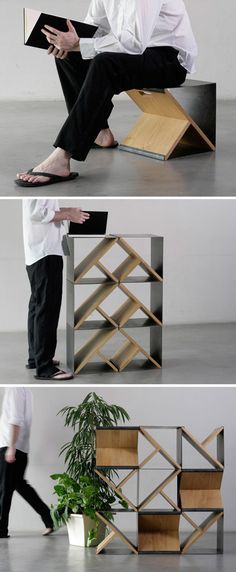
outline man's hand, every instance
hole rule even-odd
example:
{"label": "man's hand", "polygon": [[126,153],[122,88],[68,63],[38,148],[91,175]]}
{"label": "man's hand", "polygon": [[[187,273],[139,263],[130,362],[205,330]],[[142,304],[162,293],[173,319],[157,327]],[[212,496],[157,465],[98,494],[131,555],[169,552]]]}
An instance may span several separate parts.
{"label": "man's hand", "polygon": [[70,216],[70,221],[75,223],[82,224],[91,217],[90,216],[90,215],[79,208],[71,208],[70,211],[71,211]]}
{"label": "man's hand", "polygon": [[7,448],[5,455],[5,459],[7,463],[14,463],[16,460],[16,448],[13,446],[11,446]]}
{"label": "man's hand", "polygon": [[68,52],[63,50],[59,50],[59,49],[52,45],[47,50],[48,55],[52,55],[57,58],[60,59],[65,59],[67,57],[68,53]]}
{"label": "man's hand", "polygon": [[[48,42],[54,46],[49,53],[63,60],[65,56],[64,54],[70,51],[79,51],[80,38],[78,36],[75,29],[69,19],[67,21],[68,32],[62,32],[50,26],[46,25],[41,31],[46,37]],[[53,53],[56,49],[58,53]]]}

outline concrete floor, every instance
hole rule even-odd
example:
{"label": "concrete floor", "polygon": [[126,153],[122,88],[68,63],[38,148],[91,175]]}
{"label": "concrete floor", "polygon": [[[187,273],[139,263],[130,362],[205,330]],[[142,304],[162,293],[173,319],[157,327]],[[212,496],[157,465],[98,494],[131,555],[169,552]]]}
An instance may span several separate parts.
{"label": "concrete floor", "polygon": [[[138,385],[145,384],[223,384],[236,384],[236,324],[210,324],[208,325],[168,326],[163,328],[163,367],[161,371],[156,369],[133,371],[124,371],[119,374],[107,372],[93,374],[89,373],[82,373],[69,383],[87,385],[134,384]],[[34,372],[25,369],[27,346],[25,333],[0,333],[0,383],[4,385],[11,384],[33,384],[37,383],[33,376]],[[61,359],[61,366],[65,361],[65,332],[59,331],[57,357]],[[49,382],[39,382],[48,385]]]}
{"label": "concrete floor", "polygon": [[[56,135],[66,116],[64,102],[30,102],[1,102],[0,113],[1,136],[0,141],[0,196],[30,196],[34,195],[61,196],[187,196],[236,196],[235,169],[236,101],[222,101],[218,103],[217,132],[217,152],[196,155],[164,162],[143,157],[118,150],[98,151],[92,150],[85,163],[72,162],[72,170],[79,170],[81,178],[69,183],[62,183],[36,190],[32,189],[22,190],[13,183],[15,172],[32,168],[48,155]],[[134,105],[130,101],[120,100],[115,102],[110,124],[117,138],[120,142],[139,114]]]}
{"label": "concrete floor", "polygon": [[[159,570],[163,572],[174,572],[178,570],[186,572],[235,572],[236,564],[236,534],[230,533],[225,534],[225,551],[223,555],[209,554],[203,549],[201,554],[173,555],[142,555],[136,556],[130,553],[123,545],[119,543],[119,548],[115,546],[105,553],[97,556],[94,548],[86,549],[69,546],[66,533],[60,533],[44,539],[35,533],[18,533],[8,540],[0,540],[1,553],[0,566],[0,572],[40,572],[44,571],[51,572],[111,572],[118,572],[122,570],[133,572],[155,572]],[[207,547],[211,534],[206,534],[204,543]]]}

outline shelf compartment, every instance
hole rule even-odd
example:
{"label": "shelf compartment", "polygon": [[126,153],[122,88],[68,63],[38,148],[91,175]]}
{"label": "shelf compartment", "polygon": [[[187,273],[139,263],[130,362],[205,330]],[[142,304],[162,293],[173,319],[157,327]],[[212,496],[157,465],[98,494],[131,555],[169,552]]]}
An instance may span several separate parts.
{"label": "shelf compartment", "polygon": [[80,305],[75,312],[74,319],[74,325],[75,329],[79,329],[83,323],[97,308],[111,293],[117,286],[116,284],[109,284],[105,283],[100,286]]}
{"label": "shelf compartment", "polygon": [[105,467],[130,468],[134,468],[138,467],[138,429],[99,429],[98,427],[96,434],[96,467]]}
{"label": "shelf compartment", "polygon": [[121,237],[118,238],[118,243],[121,248],[130,256],[136,257],[139,261],[139,265],[147,274],[147,275],[156,280],[162,282],[163,280],[162,276],[154,270],[154,268],[147,263],[147,261],[136,252],[133,247],[132,247]]}
{"label": "shelf compartment", "polygon": [[75,355],[74,359],[75,363],[75,372],[77,375],[80,371],[90,360],[109,340],[116,332],[116,328],[114,328],[99,330],[92,336],[89,339],[79,350]]}
{"label": "shelf compartment", "polygon": [[192,545],[200,539],[209,529],[211,527],[215,524],[219,523],[220,520],[223,519],[224,513],[222,512],[218,512],[220,513],[214,513],[208,516],[203,522],[200,526],[194,527],[195,529],[194,530],[186,539],[181,545],[181,553],[185,554],[186,553],[188,552]]}
{"label": "shelf compartment", "polygon": [[222,483],[223,473],[222,471],[204,471],[199,470],[195,471],[193,470],[189,471],[183,470],[180,477],[179,491],[181,507],[183,511],[211,510],[223,509],[223,505],[220,488]]}
{"label": "shelf compartment", "polygon": [[127,341],[116,353],[112,355],[111,360],[111,361],[119,371],[121,371],[125,369],[127,365],[131,362],[140,351],[139,347],[137,344],[130,341]]}
{"label": "shelf compartment", "polygon": [[152,355],[151,355],[139,344],[122,328],[121,327],[120,332],[121,334],[128,339],[128,340],[131,344],[135,344],[135,345],[137,348],[139,353],[141,353],[145,356],[147,360],[151,362],[152,365],[159,369],[161,369],[161,366]]}
{"label": "shelf compartment", "polygon": [[168,514],[160,511],[160,514],[138,514],[138,551],[141,553],[166,552],[167,553],[171,552],[178,553],[180,552],[180,543],[179,532],[180,514]]}
{"label": "shelf compartment", "polygon": [[130,298],[129,298],[113,313],[111,317],[114,322],[116,323],[118,327],[121,327],[126,324],[126,323],[132,315],[138,311],[140,307],[140,303]]}
{"label": "shelf compartment", "polygon": [[88,273],[91,268],[97,264],[100,260],[112,247],[117,241],[117,237],[110,237],[108,238],[104,238],[76,267],[74,271],[74,280],[75,284],[79,284],[81,279]]}
{"label": "shelf compartment", "polygon": [[129,255],[113,272],[113,274],[118,281],[121,282],[126,279],[133,270],[139,265],[140,265],[140,260],[139,256]]}
{"label": "shelf compartment", "polygon": [[187,427],[183,427],[182,430],[182,435],[184,439],[204,457],[214,468],[214,469],[218,469],[223,470],[224,466],[221,462],[209,453],[203,444],[198,441],[190,432],[190,431],[185,428]]}
{"label": "shelf compartment", "polygon": [[137,297],[127,288],[123,284],[119,284],[119,286],[118,286],[126,296],[134,302],[139,305],[139,309],[149,318],[155,323],[160,326],[162,326],[162,323],[156,315],[144,305],[144,303],[137,299]]}

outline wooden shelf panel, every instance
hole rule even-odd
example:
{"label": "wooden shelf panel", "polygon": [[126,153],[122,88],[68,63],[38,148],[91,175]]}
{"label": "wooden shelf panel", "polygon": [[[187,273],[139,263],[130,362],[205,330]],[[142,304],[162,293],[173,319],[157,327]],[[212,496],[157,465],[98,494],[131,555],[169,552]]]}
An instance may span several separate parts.
{"label": "wooden shelf panel", "polygon": [[137,256],[129,255],[113,272],[114,275],[118,281],[122,282],[140,263],[140,258]]}
{"label": "wooden shelf panel", "polygon": [[121,327],[120,332],[121,334],[128,339],[128,340],[131,344],[135,344],[140,353],[142,353],[146,358],[149,361],[156,367],[159,369],[161,368],[161,365],[139,344],[122,328]]}
{"label": "wooden shelf panel", "polygon": [[220,490],[223,476],[223,471],[211,471],[195,471],[188,472],[183,471],[180,477],[180,486],[179,486],[181,506],[183,510],[199,509],[201,510],[206,509],[211,510],[224,508]]}
{"label": "wooden shelf panel", "polygon": [[79,350],[75,355],[75,373],[79,373],[80,371],[86,364],[100,349],[115,333],[117,331],[113,328],[109,328],[111,329],[98,330]]}
{"label": "wooden shelf panel", "polygon": [[75,326],[75,329],[78,329],[83,323],[93,312],[112,292],[116,288],[116,284],[111,284],[105,283],[97,288],[77,309],[75,312],[75,318],[74,322]]}
{"label": "wooden shelf panel", "polygon": [[157,316],[154,315],[144,304],[144,303],[137,299],[137,297],[128,289],[123,284],[119,284],[119,287],[123,292],[129,298],[138,304],[139,304],[139,307],[145,315],[158,325],[162,326],[162,323]]}
{"label": "wooden shelf panel", "polygon": [[194,531],[182,544],[181,547],[181,551],[183,554],[188,552],[191,546],[207,532],[209,528],[215,524],[223,517],[223,513],[216,513],[218,514],[213,514],[208,516],[200,526],[196,529]]}
{"label": "wooden shelf panel", "polygon": [[130,256],[137,257],[135,258],[139,259],[139,264],[142,269],[151,277],[156,280],[162,282],[163,278],[149,265],[147,261],[136,252],[133,247],[132,247],[121,237],[119,237],[118,242],[119,246]]}
{"label": "wooden shelf panel", "polygon": [[135,344],[129,341],[127,341],[116,353],[112,355],[111,360],[120,372],[121,371],[129,364],[140,351],[138,346]]}
{"label": "wooden shelf panel", "polygon": [[126,323],[131,316],[138,311],[140,307],[140,303],[137,302],[132,299],[127,299],[112,315],[112,320],[120,327],[126,324]]}
{"label": "wooden shelf panel", "polygon": [[120,429],[114,430],[104,429],[98,429],[96,433],[96,465],[100,467],[114,466],[119,467],[138,467],[138,429]]}
{"label": "wooden shelf panel", "polygon": [[112,247],[117,241],[117,237],[111,238],[105,238],[85,257],[76,267],[74,273],[74,279],[75,283],[79,283],[83,276],[88,273],[91,268],[99,262],[100,258],[102,258]]}
{"label": "wooden shelf panel", "polygon": [[138,548],[139,552],[180,552],[179,526],[180,516],[175,514],[175,515],[160,514],[142,515],[139,514],[138,519]]}

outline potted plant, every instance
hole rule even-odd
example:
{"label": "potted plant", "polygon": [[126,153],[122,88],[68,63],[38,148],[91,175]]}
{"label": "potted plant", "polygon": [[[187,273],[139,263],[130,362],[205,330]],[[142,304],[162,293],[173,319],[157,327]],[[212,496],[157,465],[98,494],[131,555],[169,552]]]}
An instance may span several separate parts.
{"label": "potted plant", "polygon": [[[58,412],[65,418],[64,426],[72,428],[74,434],[72,440],[61,447],[60,455],[65,454],[66,473],[51,475],[52,479],[57,481],[54,491],[58,498],[57,506],[52,506],[52,516],[55,527],[67,524],[70,543],[82,546],[96,546],[105,536],[105,527],[96,516],[96,511],[104,511],[108,518],[112,518],[111,509],[116,499],[125,509],[128,505],[102,481],[96,474],[94,470],[96,465],[96,427],[101,426],[105,427],[116,426],[121,422],[129,421],[129,415],[122,407],[105,402],[103,398],[93,392],[88,394],[82,403],[75,407],[66,407]],[[107,475],[111,478],[114,471],[108,470]]]}

